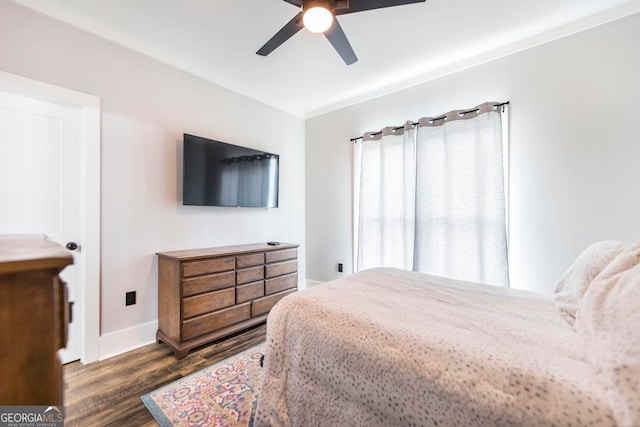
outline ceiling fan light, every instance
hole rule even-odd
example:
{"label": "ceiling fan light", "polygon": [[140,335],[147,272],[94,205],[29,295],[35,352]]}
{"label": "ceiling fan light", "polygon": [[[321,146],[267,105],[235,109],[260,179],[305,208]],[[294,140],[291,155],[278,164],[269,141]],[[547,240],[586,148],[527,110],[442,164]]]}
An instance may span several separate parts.
{"label": "ceiling fan light", "polygon": [[333,15],[331,11],[325,7],[321,6],[314,6],[304,11],[303,18],[303,22],[306,29],[314,33],[322,33],[328,30],[333,23]]}

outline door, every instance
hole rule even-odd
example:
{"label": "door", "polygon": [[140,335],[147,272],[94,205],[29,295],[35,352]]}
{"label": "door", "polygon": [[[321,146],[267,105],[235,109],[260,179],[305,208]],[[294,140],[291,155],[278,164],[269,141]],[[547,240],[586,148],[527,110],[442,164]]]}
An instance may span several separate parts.
{"label": "door", "polygon": [[84,288],[82,283],[84,264],[82,253],[82,223],[84,186],[82,168],[83,149],[80,136],[81,111],[75,108],[26,96],[0,91],[0,234],[35,233],[45,234],[51,240],[64,246],[71,241],[79,246],[73,252],[74,264],[64,269],[61,276],[69,288],[69,299],[73,304],[72,322],[69,326],[69,336],[66,349],[60,352],[62,363],[79,360],[82,346],[82,328],[80,322],[82,310]]}

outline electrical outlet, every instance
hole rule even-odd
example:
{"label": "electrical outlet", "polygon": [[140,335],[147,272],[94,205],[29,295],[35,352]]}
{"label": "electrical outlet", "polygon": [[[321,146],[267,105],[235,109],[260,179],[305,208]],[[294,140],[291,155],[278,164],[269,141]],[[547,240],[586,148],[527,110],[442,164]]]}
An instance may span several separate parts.
{"label": "electrical outlet", "polygon": [[343,265],[342,263],[338,263],[337,266],[337,271],[339,272],[343,272]]}
{"label": "electrical outlet", "polygon": [[125,305],[128,306],[136,304],[136,291],[129,291],[131,292],[126,292],[125,297]]}

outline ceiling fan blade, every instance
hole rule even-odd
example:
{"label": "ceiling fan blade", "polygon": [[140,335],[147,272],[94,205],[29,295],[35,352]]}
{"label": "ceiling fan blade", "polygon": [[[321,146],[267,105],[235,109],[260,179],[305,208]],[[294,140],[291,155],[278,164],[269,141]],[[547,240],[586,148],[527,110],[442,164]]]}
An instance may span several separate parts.
{"label": "ceiling fan blade", "polygon": [[286,2],[296,6],[301,7],[303,2],[302,0],[283,0]]}
{"label": "ceiling fan blade", "polygon": [[271,39],[260,48],[256,53],[262,56],[266,56],[303,28],[302,13],[300,12],[274,35]]}
{"label": "ceiling fan blade", "polygon": [[358,60],[343,30],[338,21],[334,17],[334,22],[331,28],[324,33],[326,37],[348,66],[357,61]]}
{"label": "ceiling fan blade", "polygon": [[335,14],[339,15],[358,12],[376,9],[383,8],[398,6],[416,3],[424,2],[427,0],[349,0],[349,5],[348,9],[335,9]]}

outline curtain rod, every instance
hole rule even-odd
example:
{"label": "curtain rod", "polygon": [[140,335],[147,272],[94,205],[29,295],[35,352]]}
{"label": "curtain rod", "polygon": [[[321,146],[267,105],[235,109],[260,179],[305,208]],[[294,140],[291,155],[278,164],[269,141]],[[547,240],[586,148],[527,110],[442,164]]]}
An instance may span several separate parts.
{"label": "curtain rod", "polygon": [[[459,114],[468,114],[474,112],[479,111],[479,108],[469,110],[460,112]],[[493,107],[496,108],[509,104],[511,102],[507,101],[506,102],[494,104]],[[431,119],[433,121],[443,120],[446,116],[446,114],[441,116]],[[364,138],[361,136],[359,137],[351,138],[349,142],[355,142]],[[394,131],[399,130],[404,128],[404,126],[399,126],[392,129]],[[380,132],[371,133],[372,136],[374,136],[382,134],[382,131],[378,131]],[[419,123],[417,122],[412,122],[411,125],[416,127]]]}

